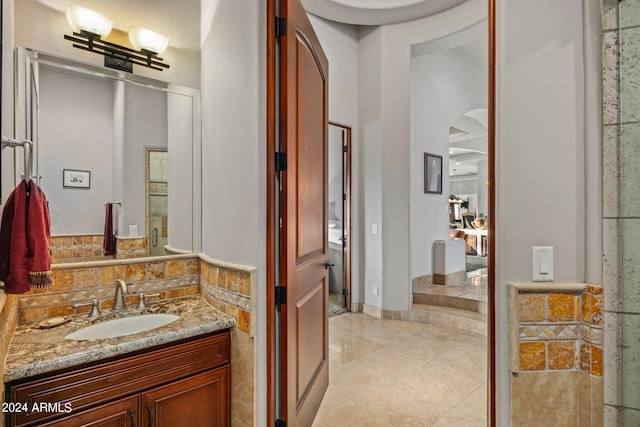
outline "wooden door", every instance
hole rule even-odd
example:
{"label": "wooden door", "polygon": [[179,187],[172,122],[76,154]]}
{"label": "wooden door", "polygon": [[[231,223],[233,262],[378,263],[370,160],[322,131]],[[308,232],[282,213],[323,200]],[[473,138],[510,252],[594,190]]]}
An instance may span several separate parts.
{"label": "wooden door", "polygon": [[281,282],[286,287],[287,301],[282,308],[282,399],[281,418],[286,416],[287,426],[309,426],[314,418],[328,384],[328,274],[325,265],[328,261],[327,180],[327,134],[328,130],[327,107],[328,62],[299,0],[283,0],[280,16],[286,19],[286,34],[281,37],[281,92],[280,151],[286,152],[288,166],[281,176],[282,188],[280,212],[282,220],[281,239]]}
{"label": "wooden door", "polygon": [[166,427],[203,426],[214,427],[228,427],[230,423],[229,367],[222,367],[156,388],[141,394],[141,417],[143,426]]}

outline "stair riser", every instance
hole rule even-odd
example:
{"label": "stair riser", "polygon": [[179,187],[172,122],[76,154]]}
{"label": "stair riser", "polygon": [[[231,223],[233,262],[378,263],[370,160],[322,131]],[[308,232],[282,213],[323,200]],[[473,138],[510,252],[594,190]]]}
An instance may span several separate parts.
{"label": "stair riser", "polygon": [[444,313],[439,313],[431,311],[422,311],[412,310],[410,313],[409,320],[417,322],[435,325],[473,333],[483,336],[487,336],[487,327],[486,323],[478,320],[470,319]]}
{"label": "stair riser", "polygon": [[416,304],[424,304],[447,307],[457,308],[484,314],[487,314],[487,303],[485,302],[449,296],[428,294],[413,294],[413,302]]}

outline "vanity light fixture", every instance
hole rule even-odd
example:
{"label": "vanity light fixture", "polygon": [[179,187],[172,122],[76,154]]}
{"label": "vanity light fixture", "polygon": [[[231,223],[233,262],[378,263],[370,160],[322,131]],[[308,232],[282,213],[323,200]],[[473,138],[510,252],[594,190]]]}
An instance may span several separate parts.
{"label": "vanity light fixture", "polygon": [[73,30],[73,35],[64,35],[64,39],[72,41],[74,47],[96,53],[104,56],[104,66],[127,72],[133,72],[133,64],[140,65],[160,71],[169,67],[160,56],[168,46],[169,40],[166,36],[144,28],[132,26],[129,32],[129,38],[135,49],[133,49],[103,40],[111,31],[113,23],[109,18],[95,11],[75,5],[68,5],[66,15],[69,23]]}
{"label": "vanity light fixture", "polygon": [[145,28],[135,26],[131,26],[128,33],[130,42],[135,49],[144,52],[152,52],[161,55],[167,49],[169,41],[168,37],[164,35]]}

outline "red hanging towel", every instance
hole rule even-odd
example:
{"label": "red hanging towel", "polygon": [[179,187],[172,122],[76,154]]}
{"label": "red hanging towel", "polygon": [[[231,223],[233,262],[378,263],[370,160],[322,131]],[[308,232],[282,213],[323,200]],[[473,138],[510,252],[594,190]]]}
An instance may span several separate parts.
{"label": "red hanging towel", "polygon": [[0,279],[5,283],[5,293],[16,294],[28,292],[31,286],[38,287],[44,287],[53,283],[52,276],[50,269],[51,263],[49,250],[50,244],[50,221],[49,212],[45,195],[33,181],[29,181],[29,191],[27,191],[27,182],[23,180],[8,198],[3,211],[0,227]]}
{"label": "red hanging towel", "polygon": [[105,222],[104,233],[103,254],[106,256],[115,254],[115,236],[113,230],[113,203],[106,203]]}

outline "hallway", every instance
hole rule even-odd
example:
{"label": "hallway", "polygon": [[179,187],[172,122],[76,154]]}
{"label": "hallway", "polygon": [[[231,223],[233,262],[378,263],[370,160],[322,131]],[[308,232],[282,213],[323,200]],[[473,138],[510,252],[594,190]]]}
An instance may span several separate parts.
{"label": "hallway", "polygon": [[474,334],[421,323],[379,319],[358,313],[347,313],[329,319],[329,360],[330,384],[314,423],[313,427],[330,426],[466,426],[486,426],[486,338]]}

